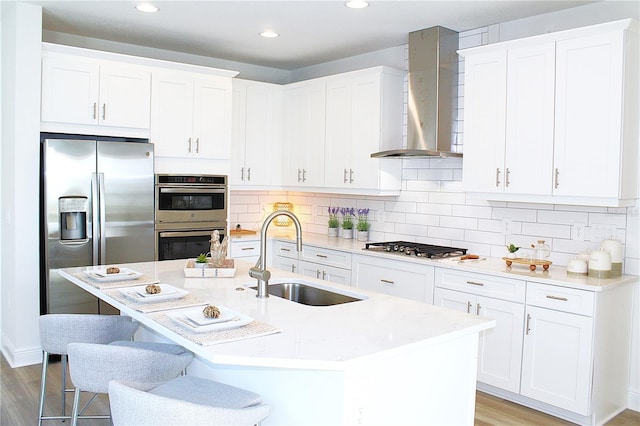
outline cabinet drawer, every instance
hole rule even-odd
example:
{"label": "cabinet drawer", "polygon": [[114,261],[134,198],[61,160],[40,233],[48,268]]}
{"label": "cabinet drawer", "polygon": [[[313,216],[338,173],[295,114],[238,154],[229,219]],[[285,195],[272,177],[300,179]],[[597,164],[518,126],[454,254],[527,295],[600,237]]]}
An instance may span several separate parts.
{"label": "cabinet drawer", "polygon": [[313,246],[303,245],[303,250],[301,253],[300,259],[325,265],[341,268],[351,269],[351,254],[346,252],[325,249]]}
{"label": "cabinet drawer", "polygon": [[359,256],[354,260],[355,287],[422,302],[433,303],[433,267],[414,265],[406,262],[382,260],[377,258]]}
{"label": "cabinet drawer", "polygon": [[260,254],[260,240],[253,240],[251,241],[232,241],[231,243],[230,258],[241,258],[259,256]]}
{"label": "cabinet drawer", "polygon": [[595,300],[595,296],[593,292],[531,282],[527,282],[527,305],[531,305],[572,313],[589,316],[593,315]]}
{"label": "cabinet drawer", "polygon": [[500,299],[523,303],[525,301],[526,285],[525,281],[474,273],[437,268],[435,276],[435,286]]}
{"label": "cabinet drawer", "polygon": [[274,246],[273,244],[274,252],[273,252],[274,256],[279,256],[288,258],[293,259],[298,259],[298,253],[296,248],[296,244],[292,242],[288,242],[284,241],[274,240]]}

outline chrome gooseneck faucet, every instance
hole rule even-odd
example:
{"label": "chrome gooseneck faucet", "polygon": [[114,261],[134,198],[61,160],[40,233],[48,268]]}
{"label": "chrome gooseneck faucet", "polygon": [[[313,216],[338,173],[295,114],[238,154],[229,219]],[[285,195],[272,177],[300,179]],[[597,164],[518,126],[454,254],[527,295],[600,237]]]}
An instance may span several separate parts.
{"label": "chrome gooseneck faucet", "polygon": [[270,223],[278,216],[282,215],[287,216],[293,220],[296,230],[296,241],[297,251],[302,251],[302,232],[301,225],[298,219],[293,213],[286,211],[276,211],[269,215],[265,220],[261,229],[260,250],[260,256],[255,266],[249,269],[249,276],[253,278],[257,279],[257,293],[256,297],[261,298],[265,298],[269,297],[268,290],[268,284],[271,274],[266,268],[266,252],[267,230]]}

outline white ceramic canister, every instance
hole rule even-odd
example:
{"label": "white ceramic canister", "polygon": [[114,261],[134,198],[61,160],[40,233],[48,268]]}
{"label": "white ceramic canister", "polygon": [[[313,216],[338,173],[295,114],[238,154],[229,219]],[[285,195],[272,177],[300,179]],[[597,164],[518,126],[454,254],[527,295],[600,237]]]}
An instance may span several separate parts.
{"label": "white ceramic canister", "polygon": [[572,259],[568,262],[567,269],[567,276],[588,276],[588,264],[586,260],[576,257],[578,258]]}
{"label": "white ceramic canister", "polygon": [[607,239],[609,240],[604,240],[601,244],[601,248],[609,252],[611,259],[611,276],[613,277],[622,276],[623,250],[621,241],[612,239]]}
{"label": "white ceramic canister", "polygon": [[610,278],[611,274],[611,257],[609,252],[603,249],[599,249],[591,253],[588,265],[588,274],[590,277],[601,278]]}

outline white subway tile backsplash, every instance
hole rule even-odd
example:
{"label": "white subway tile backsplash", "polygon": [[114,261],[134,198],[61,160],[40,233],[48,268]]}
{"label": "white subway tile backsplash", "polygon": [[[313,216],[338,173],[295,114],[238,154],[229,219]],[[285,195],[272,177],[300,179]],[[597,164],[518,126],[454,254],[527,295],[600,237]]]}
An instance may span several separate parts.
{"label": "white subway tile backsplash", "polygon": [[533,222],[537,221],[537,211],[533,209],[527,208],[493,208],[493,219],[511,219],[512,221]]}
{"label": "white subway tile backsplash", "polygon": [[432,238],[437,238],[447,240],[465,240],[465,231],[462,229],[449,228],[437,227],[429,227],[428,236]]}
{"label": "white subway tile backsplash", "polygon": [[492,215],[492,209],[487,206],[459,205],[453,205],[452,208],[452,213],[454,216],[469,217],[482,218],[486,219],[490,219]]}
{"label": "white subway tile backsplash", "polygon": [[425,169],[418,170],[417,180],[436,181],[440,181],[453,180],[453,169],[447,168],[438,169],[431,168]]}
{"label": "white subway tile backsplash", "polygon": [[588,217],[588,213],[584,212],[564,211],[559,211],[555,210],[551,211],[544,210],[538,212],[538,216],[537,219],[538,223],[564,224],[571,225],[578,223],[587,223]]}
{"label": "white subway tile backsplash", "polygon": [[466,198],[464,193],[438,192],[440,193],[429,193],[429,202],[436,204],[459,204],[461,205],[465,204],[465,200]]}
{"label": "white subway tile backsplash", "polygon": [[407,213],[405,216],[405,223],[408,224],[425,225],[436,226],[440,225],[440,216],[436,215],[414,214]]}
{"label": "white subway tile backsplash", "polygon": [[440,191],[440,181],[427,181],[411,180],[407,180],[406,183],[406,191],[412,191],[429,192]]}
{"label": "white subway tile backsplash", "polygon": [[522,223],[522,233],[524,234],[533,236],[535,238],[549,238],[556,237],[568,239],[571,237],[571,227],[567,225],[557,224]]}
{"label": "white subway tile backsplash", "polygon": [[479,229],[478,224],[478,219],[474,218],[469,218],[450,216],[442,216],[440,219],[440,227],[454,228],[475,230]]}
{"label": "white subway tile backsplash", "polygon": [[487,244],[501,245],[505,244],[503,235],[499,233],[475,230],[465,230],[463,238],[459,238],[460,240],[465,241]]}
{"label": "white subway tile backsplash", "polygon": [[440,215],[438,216],[451,215],[452,213],[452,205],[446,204],[431,204],[421,203],[417,205],[416,214]]}

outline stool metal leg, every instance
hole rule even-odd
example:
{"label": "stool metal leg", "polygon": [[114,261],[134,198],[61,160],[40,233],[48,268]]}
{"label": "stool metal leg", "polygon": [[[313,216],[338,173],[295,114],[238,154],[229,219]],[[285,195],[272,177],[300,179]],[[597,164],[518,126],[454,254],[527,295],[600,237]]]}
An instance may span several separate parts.
{"label": "stool metal leg", "polygon": [[66,415],[66,393],[67,389],[66,388],[67,366],[67,354],[63,354],[61,357],[61,408],[61,415],[64,416]]}
{"label": "stool metal leg", "polygon": [[44,402],[46,386],[46,374],[48,366],[48,359],[49,357],[47,352],[43,352],[43,357],[41,379],[40,396],[38,418],[38,426],[42,426],[42,420],[44,408]]}

